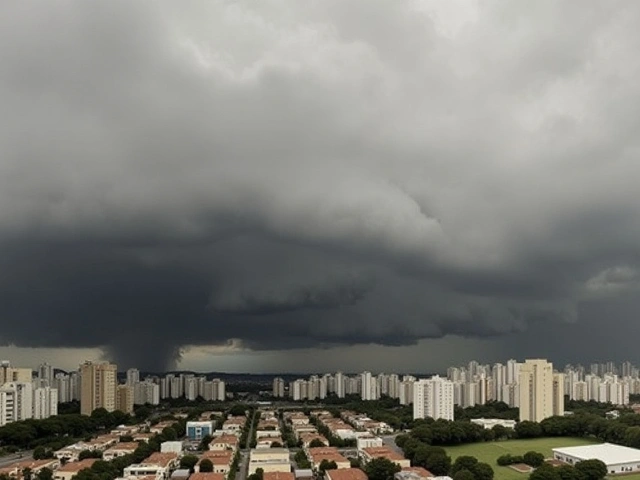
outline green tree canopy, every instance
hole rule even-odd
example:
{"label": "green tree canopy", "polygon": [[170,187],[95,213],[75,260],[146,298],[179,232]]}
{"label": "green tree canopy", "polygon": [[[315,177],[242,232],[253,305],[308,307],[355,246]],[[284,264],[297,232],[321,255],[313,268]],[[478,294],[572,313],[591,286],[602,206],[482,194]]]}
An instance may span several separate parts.
{"label": "green tree canopy", "polygon": [[527,451],[523,456],[523,462],[528,465],[534,468],[541,466],[544,462],[544,455],[541,453],[533,451]]}
{"label": "green tree canopy", "polygon": [[458,471],[452,476],[453,480],[475,480],[475,478],[474,474],[470,471],[465,469],[462,469]]}
{"label": "green tree canopy", "polygon": [[194,455],[184,455],[180,460],[180,468],[184,469],[188,469],[189,471],[193,473],[195,465],[198,463],[198,457]]}
{"label": "green tree canopy", "polygon": [[494,476],[494,471],[492,467],[488,464],[483,462],[478,462],[472,467],[471,472],[474,474],[475,480],[493,480]]}
{"label": "green tree canopy", "polygon": [[556,468],[546,463],[539,467],[534,470],[529,476],[529,480],[561,480]]}
{"label": "green tree canopy", "polygon": [[199,467],[199,471],[204,473],[209,472],[213,472],[213,464],[210,459],[205,458],[200,462]]}
{"label": "green tree canopy", "polygon": [[370,461],[365,467],[365,472],[370,480],[392,480],[395,474],[401,470],[401,468],[397,463],[393,462],[386,458],[377,458]]}
{"label": "green tree canopy", "polygon": [[602,461],[595,459],[586,460],[576,463],[575,468],[578,473],[583,480],[600,480],[604,478],[607,474],[607,469],[606,465]]}
{"label": "green tree canopy", "polygon": [[311,441],[309,445],[310,448],[324,447],[325,445],[325,443],[321,440],[317,438]]}
{"label": "green tree canopy", "polygon": [[473,469],[478,462],[477,458],[470,456],[464,455],[456,458],[452,465],[450,473],[453,477],[456,473],[461,470],[467,470],[473,473]]}
{"label": "green tree canopy", "polygon": [[323,459],[320,463],[318,469],[320,473],[323,473],[328,470],[333,470],[337,469],[337,465],[335,461],[329,461],[325,459]]}

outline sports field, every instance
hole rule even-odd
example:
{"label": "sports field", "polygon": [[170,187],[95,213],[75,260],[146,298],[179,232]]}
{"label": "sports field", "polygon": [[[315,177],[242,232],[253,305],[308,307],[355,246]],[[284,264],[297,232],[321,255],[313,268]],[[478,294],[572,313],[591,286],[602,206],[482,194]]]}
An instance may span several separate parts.
{"label": "sports field", "polygon": [[[477,443],[450,447],[445,447],[447,453],[451,456],[453,460],[459,456],[468,455],[476,457],[481,462],[485,462],[492,466],[495,472],[495,480],[527,480],[528,474],[518,472],[508,467],[501,467],[496,464],[496,461],[499,456],[507,454],[516,455],[522,455],[529,451],[535,451],[544,454],[547,458],[551,457],[553,448],[585,445],[595,443],[602,443],[595,439],[581,438],[549,437],[551,438],[544,438]],[[633,480],[629,477],[625,477],[625,480]]]}

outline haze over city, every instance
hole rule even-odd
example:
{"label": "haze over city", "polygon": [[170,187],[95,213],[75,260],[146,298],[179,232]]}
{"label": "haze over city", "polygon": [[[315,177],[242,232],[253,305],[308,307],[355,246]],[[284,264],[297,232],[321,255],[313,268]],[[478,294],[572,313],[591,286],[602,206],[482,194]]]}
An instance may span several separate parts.
{"label": "haze over city", "polygon": [[248,372],[391,371],[429,374],[474,359],[489,363],[511,358],[546,358],[556,364],[630,360],[638,365],[640,228],[640,137],[636,134],[640,118],[639,2],[537,1],[533,4],[495,0],[378,2],[373,1],[267,2],[4,2],[0,7],[0,219],[0,357],[30,368],[45,360],[59,368],[76,369],[83,360],[105,358],[125,369]]}

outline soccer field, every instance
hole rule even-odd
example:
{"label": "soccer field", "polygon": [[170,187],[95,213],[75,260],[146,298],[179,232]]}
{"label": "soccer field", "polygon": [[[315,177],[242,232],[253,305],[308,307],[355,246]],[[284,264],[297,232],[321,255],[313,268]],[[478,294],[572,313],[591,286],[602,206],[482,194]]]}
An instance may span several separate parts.
{"label": "soccer field", "polygon": [[535,451],[544,454],[547,459],[552,456],[552,448],[586,445],[596,443],[602,443],[595,439],[583,438],[549,437],[551,438],[544,438],[477,443],[450,447],[445,447],[447,453],[451,456],[453,460],[459,456],[467,455],[476,457],[481,462],[485,462],[492,466],[495,472],[495,480],[527,480],[528,474],[518,472],[508,467],[501,467],[496,464],[496,461],[499,456],[507,454],[516,455],[522,455],[529,451]]}

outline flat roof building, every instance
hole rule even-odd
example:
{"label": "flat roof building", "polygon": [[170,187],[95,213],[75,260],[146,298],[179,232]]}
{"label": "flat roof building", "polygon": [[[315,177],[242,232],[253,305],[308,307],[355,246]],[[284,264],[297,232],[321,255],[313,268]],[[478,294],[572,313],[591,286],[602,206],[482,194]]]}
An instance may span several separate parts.
{"label": "flat roof building", "polygon": [[554,459],[568,464],[573,465],[581,461],[595,459],[602,461],[607,467],[608,473],[612,474],[640,472],[640,450],[628,447],[607,443],[591,445],[557,448],[552,449]]}

